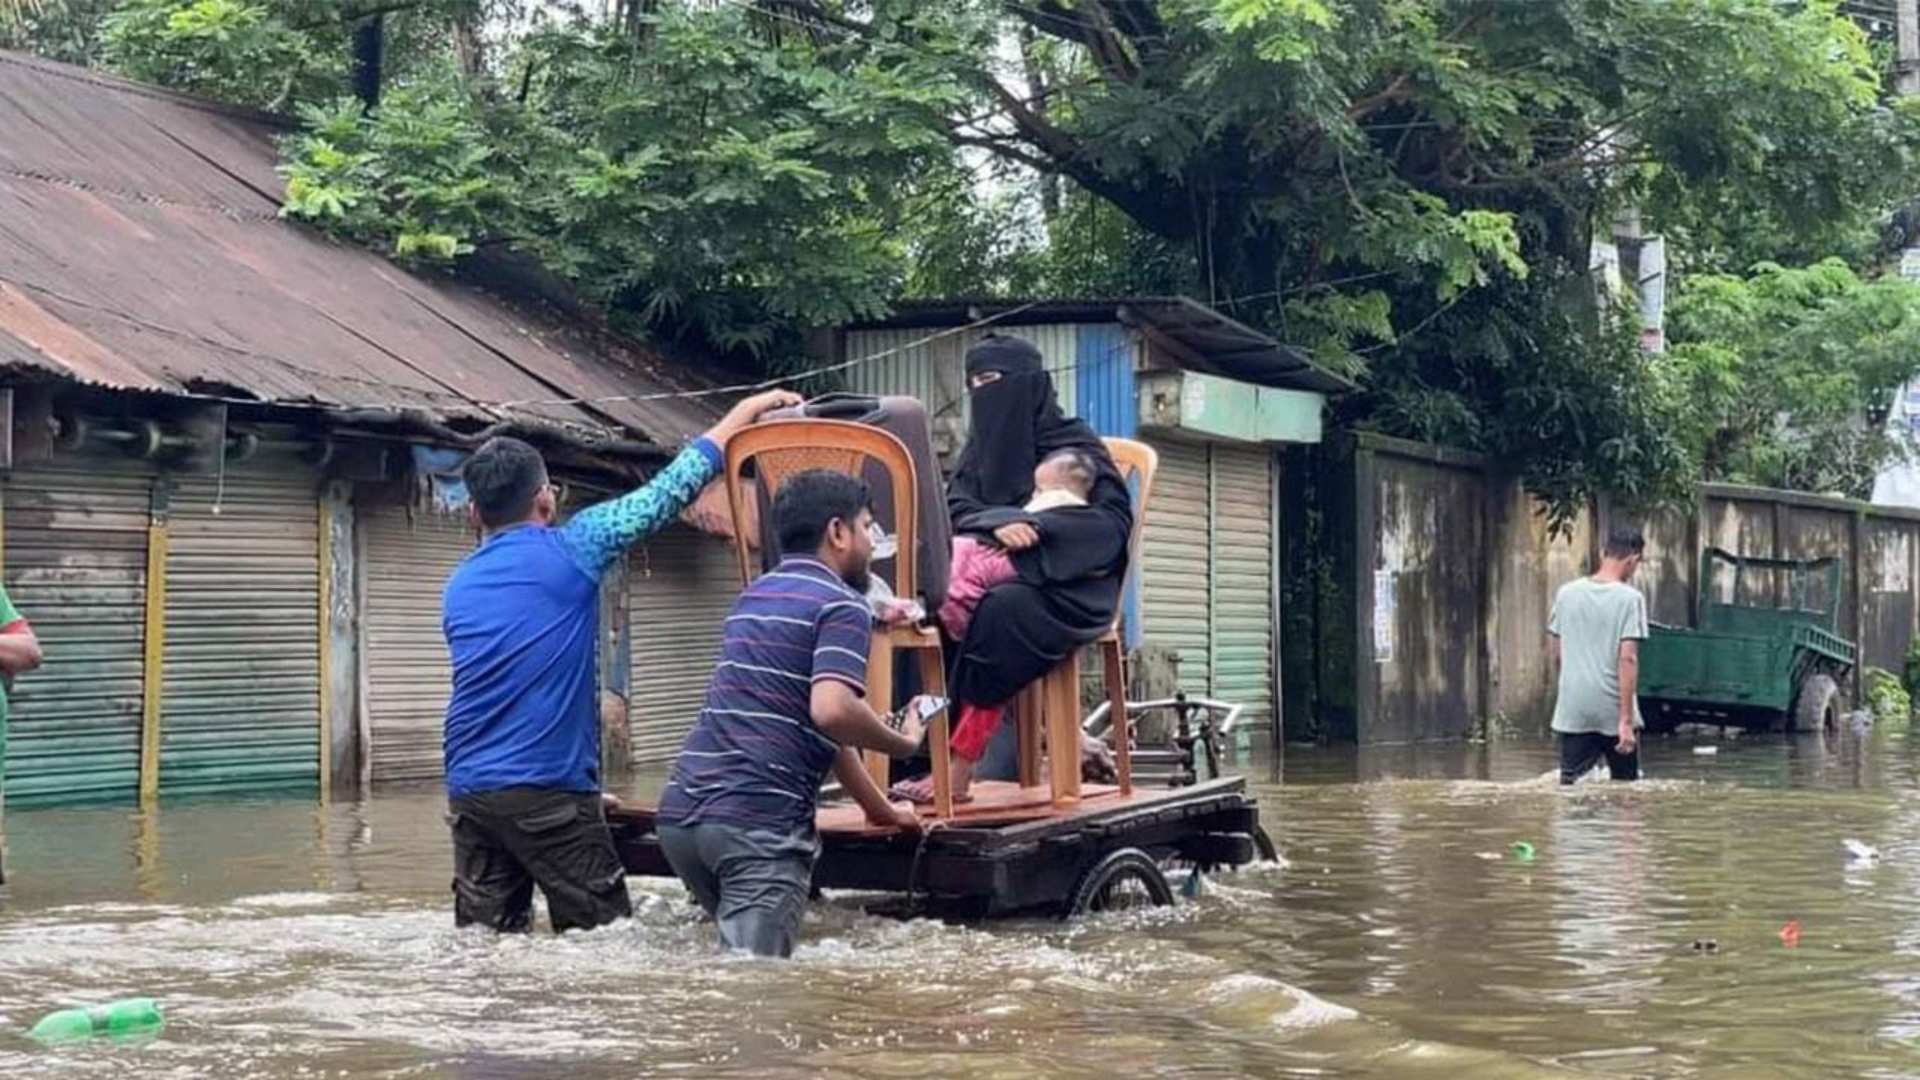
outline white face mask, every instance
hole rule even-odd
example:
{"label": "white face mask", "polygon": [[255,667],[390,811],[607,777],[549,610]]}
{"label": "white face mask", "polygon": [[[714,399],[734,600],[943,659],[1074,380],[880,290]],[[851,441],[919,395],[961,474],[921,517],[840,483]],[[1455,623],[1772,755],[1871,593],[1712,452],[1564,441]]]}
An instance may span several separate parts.
{"label": "white face mask", "polygon": [[869,535],[873,545],[872,561],[882,561],[894,557],[897,552],[897,542],[895,538],[884,530],[879,523],[875,522],[869,525]]}

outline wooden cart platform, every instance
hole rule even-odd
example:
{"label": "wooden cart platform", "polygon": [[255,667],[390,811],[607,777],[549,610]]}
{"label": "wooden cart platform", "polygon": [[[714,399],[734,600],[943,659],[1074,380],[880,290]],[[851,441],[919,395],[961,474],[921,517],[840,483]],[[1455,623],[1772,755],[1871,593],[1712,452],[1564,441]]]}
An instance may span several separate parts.
{"label": "wooden cart platform", "polygon": [[[973,801],[959,804],[951,821],[933,822],[921,836],[867,824],[857,806],[830,806],[818,812],[821,852],[814,879],[817,888],[896,893],[921,901],[939,915],[976,918],[1046,910],[1069,916],[1119,905],[1123,895],[1161,905],[1173,899],[1163,868],[1172,861],[1203,868],[1240,866],[1271,855],[1271,848],[1259,826],[1257,806],[1240,777],[1228,777],[1195,786],[1126,793],[1105,785],[1083,786],[1080,799],[1055,805],[1048,787],[986,782],[975,785]],[[609,814],[610,826],[628,873],[643,876],[673,876],[654,836],[652,809],[626,806]]]}

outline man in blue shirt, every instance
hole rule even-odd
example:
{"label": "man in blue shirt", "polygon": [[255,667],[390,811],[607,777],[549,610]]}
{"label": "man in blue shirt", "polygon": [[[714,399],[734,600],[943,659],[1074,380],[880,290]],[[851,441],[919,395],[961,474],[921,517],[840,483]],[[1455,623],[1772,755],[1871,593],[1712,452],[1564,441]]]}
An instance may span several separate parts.
{"label": "man in blue shirt", "polygon": [[872,749],[902,758],[915,752],[925,732],[916,707],[883,719],[863,700],[872,621],[866,598],[872,554],[870,493],[864,480],[818,469],[795,475],[780,488],[772,509],[783,562],[748,586],[732,610],[704,706],[685,742],[657,813],[661,850],[704,909],[716,918],[722,945],[764,956],[789,956],[809,892],[816,850],[815,819],[819,787],[830,768],[873,823],[917,830],[919,822],[911,806],[891,804],[863,767],[856,749]]}
{"label": "man in blue shirt", "polygon": [[744,400],[642,488],[578,512],[565,526],[553,527],[557,506],[544,463],[535,448],[515,438],[493,438],[473,454],[462,468],[473,518],[482,530],[482,542],[451,575],[443,598],[443,623],[454,671],[445,729],[444,751],[455,859],[455,924],[479,924],[509,932],[529,929],[533,886],[542,888],[555,931],[595,927],[632,913],[621,863],[605,826],[598,771],[599,725],[594,693],[600,579],[627,547],[671,523],[721,468],[723,442],[767,411],[799,403],[791,392],[773,391]]}

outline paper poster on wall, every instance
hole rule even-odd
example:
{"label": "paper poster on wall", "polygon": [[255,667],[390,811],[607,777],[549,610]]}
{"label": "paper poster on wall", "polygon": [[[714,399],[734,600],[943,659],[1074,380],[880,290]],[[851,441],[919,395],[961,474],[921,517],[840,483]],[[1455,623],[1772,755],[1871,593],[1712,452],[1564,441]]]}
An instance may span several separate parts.
{"label": "paper poster on wall", "polygon": [[1394,644],[1394,625],[1396,612],[1395,577],[1393,571],[1381,570],[1374,573],[1374,604],[1373,619],[1374,641],[1374,659],[1377,664],[1389,663],[1393,660]]}

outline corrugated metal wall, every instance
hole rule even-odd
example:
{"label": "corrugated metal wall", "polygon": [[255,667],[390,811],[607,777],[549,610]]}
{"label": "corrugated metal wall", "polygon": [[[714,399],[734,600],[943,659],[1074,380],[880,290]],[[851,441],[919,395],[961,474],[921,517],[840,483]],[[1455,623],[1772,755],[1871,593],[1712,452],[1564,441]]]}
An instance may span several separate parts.
{"label": "corrugated metal wall", "polygon": [[445,713],[451,686],[451,669],[442,626],[442,595],[449,575],[475,544],[471,527],[463,517],[425,513],[410,514],[402,507],[365,508],[358,515],[362,539],[360,563],[364,586],[362,666],[373,781],[423,781],[441,777],[445,771],[442,750]]}
{"label": "corrugated metal wall", "polygon": [[1178,650],[1181,689],[1247,706],[1242,722],[1258,728],[1272,722],[1275,643],[1272,453],[1265,447],[1150,439],[1159,452],[1161,469],[1149,509],[1143,582],[1145,639]]}
{"label": "corrugated metal wall", "polygon": [[319,778],[320,633],[317,477],[302,463],[230,465],[224,480],[198,475],[176,481],[170,496],[159,784],[168,793],[316,786]]}
{"label": "corrugated metal wall", "polygon": [[[1136,438],[1138,426],[1135,373],[1139,347],[1132,332],[1117,324],[1085,324],[1078,326],[1076,385],[1080,417],[1102,436]],[[1137,648],[1142,642],[1141,573],[1133,572],[1122,601],[1124,634],[1127,649]]]}
{"label": "corrugated metal wall", "polygon": [[1205,445],[1152,440],[1161,460],[1147,519],[1142,570],[1143,631],[1147,642],[1173,648],[1179,653],[1179,686],[1191,693],[1210,694],[1213,645],[1209,607],[1208,452]]}
{"label": "corrugated metal wall", "polygon": [[700,709],[719,654],[724,622],[742,586],[733,547],[726,541],[677,524],[635,548],[628,556],[629,628],[631,655],[630,726],[635,764],[672,761]]}
{"label": "corrugated metal wall", "polygon": [[946,357],[945,362],[959,366],[966,347],[990,331],[1030,341],[1039,349],[1052,376],[1063,412],[1074,415],[1078,405],[1079,327],[1074,324],[1047,325],[998,327],[965,331],[934,342],[907,347],[912,343],[942,332],[940,328],[861,330],[847,332],[842,360],[852,360],[888,353],[884,358],[855,366],[843,374],[849,389],[860,393],[912,395],[927,404],[930,416],[957,412],[964,421],[968,415],[964,383],[957,375],[943,380],[935,375],[936,357]]}
{"label": "corrugated metal wall", "polygon": [[9,806],[27,806],[76,801],[135,800],[138,792],[144,678],[143,651],[151,477],[125,458],[106,458],[59,468],[20,469],[7,478],[5,498],[5,578],[11,598],[36,629],[46,655],[46,666],[19,679],[12,696],[6,758],[6,796]]}
{"label": "corrugated metal wall", "polygon": [[1212,693],[1219,699],[1247,706],[1241,722],[1255,731],[1271,728],[1273,672],[1275,662],[1273,593],[1275,552],[1273,530],[1272,452],[1264,447],[1216,445],[1211,450],[1213,559],[1212,588]]}

